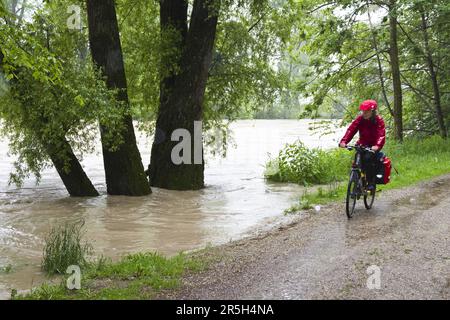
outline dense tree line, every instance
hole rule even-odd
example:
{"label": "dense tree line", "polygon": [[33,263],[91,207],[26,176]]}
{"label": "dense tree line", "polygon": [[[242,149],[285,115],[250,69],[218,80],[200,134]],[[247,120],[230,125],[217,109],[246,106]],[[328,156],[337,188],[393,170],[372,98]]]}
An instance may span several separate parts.
{"label": "dense tree line", "polygon": [[[304,1],[302,10],[305,23],[300,24],[297,40],[306,42],[299,50],[307,53],[309,58],[308,65],[298,82],[299,89],[308,93],[313,99],[307,109],[312,112],[321,106],[340,108],[345,111],[350,119],[356,110],[357,103],[368,96],[382,102],[382,110],[389,122],[392,136],[401,142],[405,134],[438,133],[443,137],[447,137],[449,121],[449,82],[448,71],[449,43],[447,39],[450,22],[449,15],[450,6],[447,1],[432,1],[412,0],[408,1],[386,0],[352,1]],[[298,51],[291,53],[298,56]]]}

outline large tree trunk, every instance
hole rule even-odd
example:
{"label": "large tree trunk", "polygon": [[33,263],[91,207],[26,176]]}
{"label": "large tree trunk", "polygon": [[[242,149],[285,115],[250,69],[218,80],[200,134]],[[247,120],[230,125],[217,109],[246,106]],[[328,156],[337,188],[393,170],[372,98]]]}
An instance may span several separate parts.
{"label": "large tree trunk", "polygon": [[437,73],[435,69],[431,49],[429,43],[429,39],[427,29],[427,23],[424,11],[421,12],[422,28],[424,38],[425,50],[427,61],[428,67],[430,74],[433,89],[435,110],[440,131],[440,133],[443,138],[447,138],[447,131],[445,123],[442,109],[441,104],[441,99],[440,90],[437,78]]}
{"label": "large tree trunk", "polygon": [[[64,136],[57,139],[58,143],[51,144],[46,141],[40,141],[46,150],[52,162],[64,184],[70,196],[78,197],[95,196],[99,195],[97,191],[86,174],[65,137]],[[0,71],[2,71],[2,65],[4,57],[0,47]],[[25,91],[22,96],[26,96]]]}
{"label": "large tree trunk", "polygon": [[[106,83],[109,89],[119,89],[117,100],[128,105],[127,86],[115,7],[114,0],[104,0],[100,1],[92,0],[87,0],[89,36],[91,51],[94,63],[101,68],[106,78]],[[122,133],[124,142],[115,151],[111,151],[105,140],[109,128],[101,124],[101,131],[105,172],[108,195],[121,195],[138,196],[150,194],[151,190],[146,177],[137,145],[131,116],[123,116],[122,125],[124,128]]]}
{"label": "large tree trunk", "polygon": [[99,194],[87,176],[75,155],[70,145],[64,137],[62,137],[57,145],[46,144],[45,147],[50,158],[65,186],[70,195],[75,197],[94,196],[98,196]]}
{"label": "large tree trunk", "polygon": [[160,0],[160,22],[161,36],[164,45],[171,48],[167,51],[172,54],[165,53],[161,56],[160,77],[160,104],[166,104],[171,92],[173,92],[176,78],[176,70],[180,68],[182,51],[185,46],[188,28],[187,23],[187,15],[188,5],[187,0]]}
{"label": "large tree trunk", "polygon": [[389,13],[390,35],[390,60],[392,75],[393,82],[394,104],[394,136],[396,140],[401,141],[403,140],[403,121],[402,92],[400,71],[399,56],[398,51],[397,28],[397,0],[389,0]]}
{"label": "large tree trunk", "polygon": [[[161,101],[156,126],[155,137],[152,149],[150,171],[150,181],[153,186],[169,189],[182,190],[192,190],[204,188],[204,170],[203,151],[201,142],[196,145],[194,141],[195,137],[201,140],[201,131],[194,135],[194,121],[202,121],[203,101],[208,75],[208,71],[211,61],[220,4],[220,0],[195,0],[193,7],[189,29],[180,64],[180,73],[175,76],[175,82],[166,99]],[[172,150],[178,142],[171,141],[171,136],[175,129],[186,129],[191,135],[191,151],[190,163],[174,164],[171,158]],[[201,162],[196,164],[196,156],[201,153]],[[200,150],[195,148],[200,146]]]}
{"label": "large tree trunk", "polygon": [[372,23],[372,18],[371,18],[369,2],[367,1],[366,0],[367,9],[369,24],[371,30],[372,36],[372,42],[376,55],[378,67],[378,74],[380,82],[380,84],[383,96],[386,106],[391,116],[394,116],[394,113],[392,109],[387,95],[382,65],[380,57],[380,52],[377,39],[375,30]]}

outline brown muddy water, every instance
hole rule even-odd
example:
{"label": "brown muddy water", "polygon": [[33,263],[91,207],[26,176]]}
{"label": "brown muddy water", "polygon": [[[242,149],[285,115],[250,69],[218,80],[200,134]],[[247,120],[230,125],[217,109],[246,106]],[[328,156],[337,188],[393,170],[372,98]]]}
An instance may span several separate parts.
{"label": "brown muddy water", "polygon": [[[36,186],[33,178],[27,181],[21,189],[6,185],[14,161],[8,155],[7,140],[0,141],[0,270],[8,266],[12,267],[11,273],[0,272],[0,299],[9,299],[11,289],[28,290],[45,279],[40,270],[44,237],[52,226],[81,218],[86,221],[86,238],[93,243],[96,255],[103,255],[116,259],[128,253],[140,251],[157,251],[169,255],[179,252],[222,243],[243,237],[253,232],[271,227],[283,219],[283,210],[292,205],[302,191],[301,187],[292,184],[272,183],[265,181],[263,177],[264,165],[271,154],[275,156],[285,143],[300,139],[309,146],[334,147],[342,133],[342,128],[332,135],[320,136],[308,130],[310,120],[248,120],[236,122],[230,126],[234,143],[229,147],[226,158],[206,156],[205,182],[206,188],[199,191],[171,191],[153,188],[153,194],[147,197],[134,198],[118,196],[107,196],[100,147],[96,153],[84,157],[83,165],[88,175],[102,195],[96,198],[69,198],[54,168],[44,171],[40,185]],[[144,164],[148,165],[152,141],[143,134],[138,134],[138,142]]]}

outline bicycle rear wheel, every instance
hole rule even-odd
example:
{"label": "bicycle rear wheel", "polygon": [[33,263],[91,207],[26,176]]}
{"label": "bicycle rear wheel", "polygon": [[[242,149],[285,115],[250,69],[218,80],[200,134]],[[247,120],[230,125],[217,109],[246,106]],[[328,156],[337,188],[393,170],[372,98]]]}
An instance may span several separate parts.
{"label": "bicycle rear wheel", "polygon": [[348,219],[352,218],[355,208],[357,196],[357,190],[358,182],[359,178],[357,173],[353,172],[352,172],[350,176],[347,192],[346,203],[346,212]]}

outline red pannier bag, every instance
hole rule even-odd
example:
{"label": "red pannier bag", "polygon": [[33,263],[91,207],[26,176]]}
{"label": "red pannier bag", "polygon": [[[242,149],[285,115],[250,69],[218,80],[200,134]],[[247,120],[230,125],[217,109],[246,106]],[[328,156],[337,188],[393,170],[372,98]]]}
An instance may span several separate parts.
{"label": "red pannier bag", "polygon": [[383,161],[384,169],[384,173],[383,178],[384,184],[388,184],[390,182],[390,178],[392,166],[390,158],[386,157],[385,157]]}
{"label": "red pannier bag", "polygon": [[391,159],[386,156],[380,161],[382,161],[382,165],[380,167],[380,172],[377,173],[376,182],[378,184],[387,184],[390,182],[390,178],[392,166]]}

